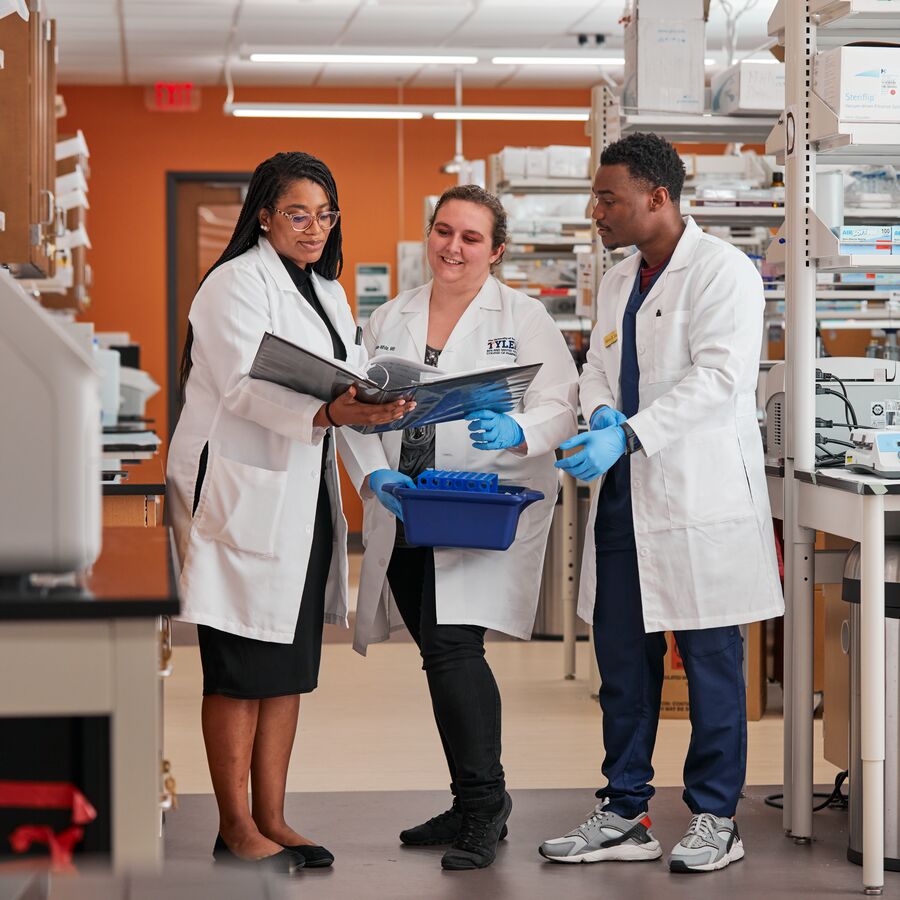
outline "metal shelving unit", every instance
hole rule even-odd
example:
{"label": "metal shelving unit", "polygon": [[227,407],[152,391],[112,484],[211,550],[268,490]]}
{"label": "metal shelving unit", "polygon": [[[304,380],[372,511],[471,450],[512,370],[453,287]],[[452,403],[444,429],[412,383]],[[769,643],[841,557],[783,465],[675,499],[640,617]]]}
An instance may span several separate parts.
{"label": "metal shelving unit", "polygon": [[[812,741],[814,536],[816,528],[851,538],[861,543],[861,737],[863,816],[863,889],[866,894],[882,894],[884,878],[885,643],[884,620],[884,513],[900,508],[894,484],[843,472],[840,478],[818,478],[815,469],[815,342],[817,271],[900,271],[900,257],[840,255],[837,239],[814,214],[818,165],[896,162],[900,156],[900,125],[842,123],[810,90],[813,56],[822,48],[900,33],[900,15],[887,10],[882,0],[780,0],[769,21],[769,33],[786,47],[786,112],[767,140],[767,149],[784,155],[786,174],[786,220],[782,242],[768,256],[782,255],[786,267],[787,315],[786,377],[788,421],[787,457],[784,468],[785,564],[786,611],[785,626],[785,830],[799,843],[808,845],[813,833]],[[858,318],[872,328],[868,310]],[[880,318],[892,320],[882,309]]]}

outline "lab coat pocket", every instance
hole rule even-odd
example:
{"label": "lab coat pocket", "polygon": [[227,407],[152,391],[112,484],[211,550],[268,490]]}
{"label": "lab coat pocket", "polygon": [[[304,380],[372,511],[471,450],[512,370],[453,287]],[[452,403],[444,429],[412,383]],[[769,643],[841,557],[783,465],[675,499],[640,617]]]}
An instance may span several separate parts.
{"label": "lab coat pocket", "polygon": [[238,462],[223,456],[210,454],[209,468],[194,521],[197,535],[205,539],[219,541],[237,550],[267,558],[273,557],[277,532],[286,493],[288,472],[270,470]]}
{"label": "lab coat pocket", "polygon": [[660,451],[660,461],[662,469],[671,526],[676,528],[713,524],[736,520],[754,514],[747,477],[737,436],[733,425],[690,434]]}
{"label": "lab coat pocket", "polygon": [[651,374],[651,382],[673,382],[681,380],[692,365],[690,350],[689,333],[691,314],[690,310],[679,310],[670,313],[652,317],[653,341],[653,364]]}

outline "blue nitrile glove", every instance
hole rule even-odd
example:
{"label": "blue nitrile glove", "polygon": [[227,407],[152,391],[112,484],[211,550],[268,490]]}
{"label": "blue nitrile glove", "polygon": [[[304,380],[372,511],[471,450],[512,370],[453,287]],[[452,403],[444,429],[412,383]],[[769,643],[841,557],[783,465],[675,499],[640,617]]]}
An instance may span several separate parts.
{"label": "blue nitrile glove", "polygon": [[627,416],[618,410],[614,408],[604,405],[597,408],[592,415],[590,421],[590,430],[595,431],[614,425],[619,425],[627,420]]}
{"label": "blue nitrile glove", "polygon": [[406,487],[415,488],[415,483],[409,476],[391,469],[380,469],[369,474],[369,486],[381,504],[397,518],[403,521],[402,509],[400,500],[382,489],[386,484],[398,483]]}
{"label": "blue nitrile glove", "polygon": [[561,444],[560,449],[565,450],[580,446],[584,448],[575,455],[558,460],[555,465],[582,481],[591,482],[609,470],[626,451],[626,440],[624,430],[618,426],[611,426],[595,431],[590,431],[574,436]]}
{"label": "blue nitrile glove", "polygon": [[517,446],[524,441],[524,432],[519,423],[509,415],[485,410],[480,410],[467,414],[466,418],[472,420],[468,427],[474,448],[482,450],[501,450]]}

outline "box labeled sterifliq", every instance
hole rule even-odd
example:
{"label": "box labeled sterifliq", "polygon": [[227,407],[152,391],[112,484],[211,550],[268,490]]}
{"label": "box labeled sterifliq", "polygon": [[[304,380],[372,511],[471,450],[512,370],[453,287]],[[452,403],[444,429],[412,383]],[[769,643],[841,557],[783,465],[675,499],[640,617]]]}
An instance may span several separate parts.
{"label": "box labeled sterifliq", "polygon": [[900,121],[900,47],[886,46],[854,46],[838,47],[819,54],[814,58],[813,73],[813,90],[842,121],[895,122]]}

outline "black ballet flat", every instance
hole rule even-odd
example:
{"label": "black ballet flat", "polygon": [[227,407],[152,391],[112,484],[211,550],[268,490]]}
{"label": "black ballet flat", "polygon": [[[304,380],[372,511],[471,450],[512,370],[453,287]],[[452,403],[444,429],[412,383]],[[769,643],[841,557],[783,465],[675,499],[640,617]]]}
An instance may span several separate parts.
{"label": "black ballet flat", "polygon": [[285,850],[295,853],[304,860],[306,868],[322,868],[331,866],[334,862],[334,856],[326,848],[316,845],[302,845],[285,845]]}
{"label": "black ballet flat", "polygon": [[243,859],[232,852],[219,833],[216,839],[212,854],[216,863],[243,867],[248,868],[262,869],[290,875],[307,864],[305,858],[302,854],[296,854],[291,848],[286,848],[275,854],[257,859]]}

